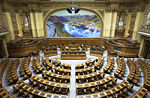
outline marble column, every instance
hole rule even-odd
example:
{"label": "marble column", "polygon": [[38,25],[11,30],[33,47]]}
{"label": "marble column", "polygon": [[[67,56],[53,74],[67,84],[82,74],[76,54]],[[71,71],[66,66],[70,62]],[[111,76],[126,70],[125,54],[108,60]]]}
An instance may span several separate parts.
{"label": "marble column", "polygon": [[108,11],[105,11],[104,16],[104,21],[103,34],[104,37],[110,37],[111,33],[110,35],[111,31],[110,32],[111,28],[111,24],[112,18],[112,13],[109,9]]}
{"label": "marble column", "polygon": [[5,12],[5,16],[6,24],[8,26],[6,26],[9,31],[10,35],[10,39],[13,40],[15,39],[14,28],[13,27],[12,18],[10,12]]}
{"label": "marble column", "polygon": [[124,37],[128,37],[128,33],[130,29],[130,25],[132,13],[128,13],[126,24],[125,30]]}
{"label": "marble column", "polygon": [[8,57],[9,56],[7,46],[5,39],[2,40],[4,47],[5,53],[5,57]]}
{"label": "marble column", "polygon": [[22,28],[21,21],[19,13],[16,13],[16,20],[18,32],[21,38],[22,36],[23,38],[23,33]]}
{"label": "marble column", "polygon": [[116,26],[117,18],[117,12],[116,11],[112,13],[112,17],[111,30],[111,37],[114,37],[115,35]]}
{"label": "marble column", "polygon": [[139,54],[138,55],[139,57],[143,57],[146,44],[146,41],[143,37],[142,40],[140,44]]}
{"label": "marble column", "polygon": [[30,19],[31,25],[32,35],[33,37],[37,37],[36,25],[34,24],[36,24],[35,19],[34,15],[35,17],[34,13],[35,14],[34,12],[30,12]]}
{"label": "marble column", "polygon": [[36,24],[35,24],[37,31],[37,37],[41,37],[44,36],[44,30],[43,21],[43,17],[42,12],[35,12],[35,16]]}
{"label": "marble column", "polygon": [[143,12],[140,11],[139,13],[138,11],[136,17],[133,31],[132,40],[137,40],[137,32],[141,24],[143,19],[143,14],[144,16]]}

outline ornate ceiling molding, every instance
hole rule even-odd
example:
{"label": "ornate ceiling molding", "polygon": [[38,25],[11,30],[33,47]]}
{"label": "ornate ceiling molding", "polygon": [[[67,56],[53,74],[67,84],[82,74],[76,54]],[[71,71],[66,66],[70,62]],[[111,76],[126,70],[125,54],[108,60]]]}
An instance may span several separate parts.
{"label": "ornate ceiling molding", "polygon": [[99,0],[93,1],[49,1],[41,0],[43,1],[39,0],[41,1],[37,0],[26,0],[22,1],[18,0],[7,0],[7,3],[15,4],[19,4],[23,3],[26,4],[76,4],[74,5],[83,4],[111,4],[109,3],[114,4],[112,3],[117,4],[127,4],[125,3],[130,4],[131,4],[139,2],[139,0],[133,0],[129,1],[125,0],[115,0],[117,1],[113,0],[109,0],[111,1],[106,0],[102,0],[98,1]]}
{"label": "ornate ceiling molding", "polygon": [[[79,8],[96,9],[104,9],[102,10],[109,9],[115,10],[118,9],[116,10],[132,9],[142,7],[142,4],[141,6],[139,0],[104,0],[82,1],[60,1],[62,0],[58,1],[42,0],[2,0],[0,5],[6,5],[10,8],[8,9],[12,9],[29,10],[33,10],[40,9],[44,10],[45,9],[55,9],[66,8],[73,4],[78,6]],[[0,7],[4,7],[6,6],[2,6]]]}

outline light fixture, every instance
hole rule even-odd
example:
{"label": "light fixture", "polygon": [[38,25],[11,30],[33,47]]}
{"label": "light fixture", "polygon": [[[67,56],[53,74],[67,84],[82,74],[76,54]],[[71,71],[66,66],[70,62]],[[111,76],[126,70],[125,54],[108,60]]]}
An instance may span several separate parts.
{"label": "light fixture", "polygon": [[79,7],[78,9],[76,5],[71,5],[70,8],[65,9],[69,12],[67,13],[74,13],[72,12],[77,13],[80,11]]}
{"label": "light fixture", "polygon": [[71,9],[67,8],[66,11],[67,9],[68,13],[72,13]]}
{"label": "light fixture", "polygon": [[81,10],[77,8],[75,12],[76,13],[77,13]]}

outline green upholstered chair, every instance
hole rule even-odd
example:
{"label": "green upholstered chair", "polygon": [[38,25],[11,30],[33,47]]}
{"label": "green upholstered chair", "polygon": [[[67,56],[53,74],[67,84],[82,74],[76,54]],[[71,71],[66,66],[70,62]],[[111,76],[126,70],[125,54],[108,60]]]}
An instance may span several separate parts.
{"label": "green upholstered chair", "polygon": [[74,51],[74,54],[78,53],[76,52],[78,51]]}
{"label": "green upholstered chair", "polygon": [[48,45],[51,47],[52,47],[52,44]]}
{"label": "green upholstered chair", "polygon": [[74,41],[70,44],[74,45],[76,43]]}
{"label": "green upholstered chair", "polygon": [[65,54],[68,54],[68,51],[65,51]]}

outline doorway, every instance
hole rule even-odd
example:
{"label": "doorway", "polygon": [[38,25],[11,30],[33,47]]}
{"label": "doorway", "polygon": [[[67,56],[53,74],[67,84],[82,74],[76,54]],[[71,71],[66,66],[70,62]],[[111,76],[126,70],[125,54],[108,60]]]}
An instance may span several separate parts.
{"label": "doorway", "polygon": [[145,53],[144,58],[149,59],[150,59],[150,41],[148,40],[147,39],[145,49]]}
{"label": "doorway", "polygon": [[1,39],[0,42],[0,58],[4,58],[5,57],[5,53],[3,41]]}

